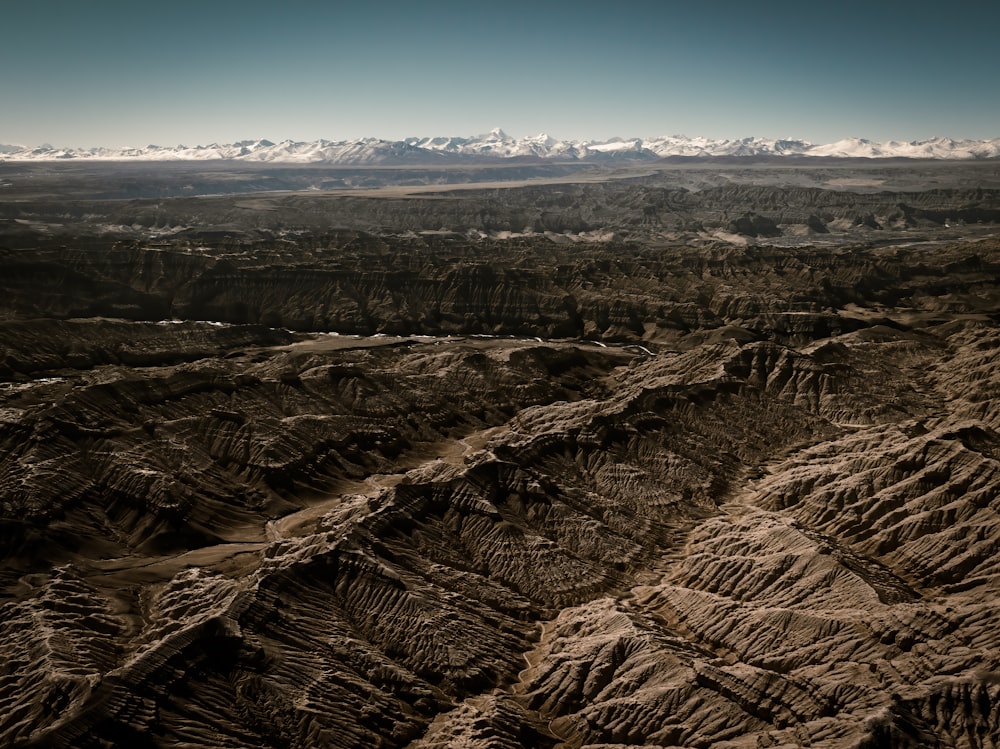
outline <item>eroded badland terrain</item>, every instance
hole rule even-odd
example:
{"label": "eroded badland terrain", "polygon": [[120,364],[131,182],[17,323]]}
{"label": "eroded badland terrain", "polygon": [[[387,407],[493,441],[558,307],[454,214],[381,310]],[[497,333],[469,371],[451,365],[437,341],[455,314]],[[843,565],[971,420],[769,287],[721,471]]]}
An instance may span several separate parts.
{"label": "eroded badland terrain", "polygon": [[47,747],[880,747],[997,747],[1000,730],[1000,163],[818,163],[646,165],[641,172],[550,167],[474,172],[47,164],[0,164],[0,745]]}

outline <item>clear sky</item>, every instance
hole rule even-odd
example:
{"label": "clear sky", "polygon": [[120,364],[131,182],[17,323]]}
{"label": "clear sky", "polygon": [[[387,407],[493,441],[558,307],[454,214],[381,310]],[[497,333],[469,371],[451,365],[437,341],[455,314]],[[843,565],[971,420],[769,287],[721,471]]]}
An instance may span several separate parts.
{"label": "clear sky", "polygon": [[546,133],[561,138],[649,137],[672,134],[717,138],[794,137],[825,143],[844,137],[913,140],[937,136],[1000,138],[1000,1],[796,1],[566,2],[391,0],[305,2],[244,0],[13,0],[0,4],[0,143],[78,147],[228,143],[245,139],[298,140],[478,134],[499,126],[516,137]]}

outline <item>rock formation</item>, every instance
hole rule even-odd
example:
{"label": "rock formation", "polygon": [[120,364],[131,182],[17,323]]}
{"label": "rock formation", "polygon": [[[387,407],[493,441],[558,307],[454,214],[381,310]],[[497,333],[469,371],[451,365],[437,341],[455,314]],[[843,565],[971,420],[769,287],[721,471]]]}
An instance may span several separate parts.
{"label": "rock formation", "polygon": [[[485,237],[324,228],[279,237],[242,225],[242,234],[137,238],[125,228],[75,243],[23,232],[3,245],[0,411],[0,743],[6,746],[401,747],[992,747],[1000,743],[1000,505],[999,242],[987,232],[915,242],[887,224],[887,241],[829,245],[745,243],[700,235],[670,245],[658,234],[562,244],[545,235]],[[836,222],[839,208],[816,197],[802,220]]]}

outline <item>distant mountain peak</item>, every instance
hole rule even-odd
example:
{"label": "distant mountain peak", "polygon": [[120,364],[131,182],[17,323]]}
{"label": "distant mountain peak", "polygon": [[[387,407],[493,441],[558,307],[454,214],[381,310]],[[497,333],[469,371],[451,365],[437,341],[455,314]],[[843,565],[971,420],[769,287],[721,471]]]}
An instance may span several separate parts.
{"label": "distant mountain peak", "polygon": [[924,141],[875,141],[853,136],[823,145],[789,137],[777,139],[750,136],[737,139],[715,139],[674,135],[651,138],[617,137],[601,140],[562,140],[545,133],[516,139],[497,127],[485,134],[469,137],[442,136],[409,138],[397,141],[371,137],[340,141],[321,140],[301,142],[286,139],[277,143],[265,139],[245,140],[229,144],[166,147],[151,145],[141,148],[101,148],[79,149],[57,148],[47,144],[38,147],[0,146],[0,161],[75,159],[111,161],[167,161],[212,160],[256,161],[280,163],[320,163],[350,165],[439,163],[446,157],[453,162],[514,159],[556,159],[594,162],[613,161],[646,161],[673,157],[696,158],[729,157],[782,157],[968,159],[1000,159],[1000,139],[970,140],[938,136]]}

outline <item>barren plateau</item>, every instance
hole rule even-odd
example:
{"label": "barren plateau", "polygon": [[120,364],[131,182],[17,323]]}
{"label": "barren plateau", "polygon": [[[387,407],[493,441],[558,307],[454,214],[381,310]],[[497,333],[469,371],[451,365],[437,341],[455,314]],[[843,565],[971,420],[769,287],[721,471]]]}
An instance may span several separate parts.
{"label": "barren plateau", "polygon": [[998,162],[729,162],[614,167],[556,164],[424,170],[189,164],[0,163],[0,745],[15,747],[396,747],[400,749],[682,747],[997,747],[1000,743],[1000,171]]}

